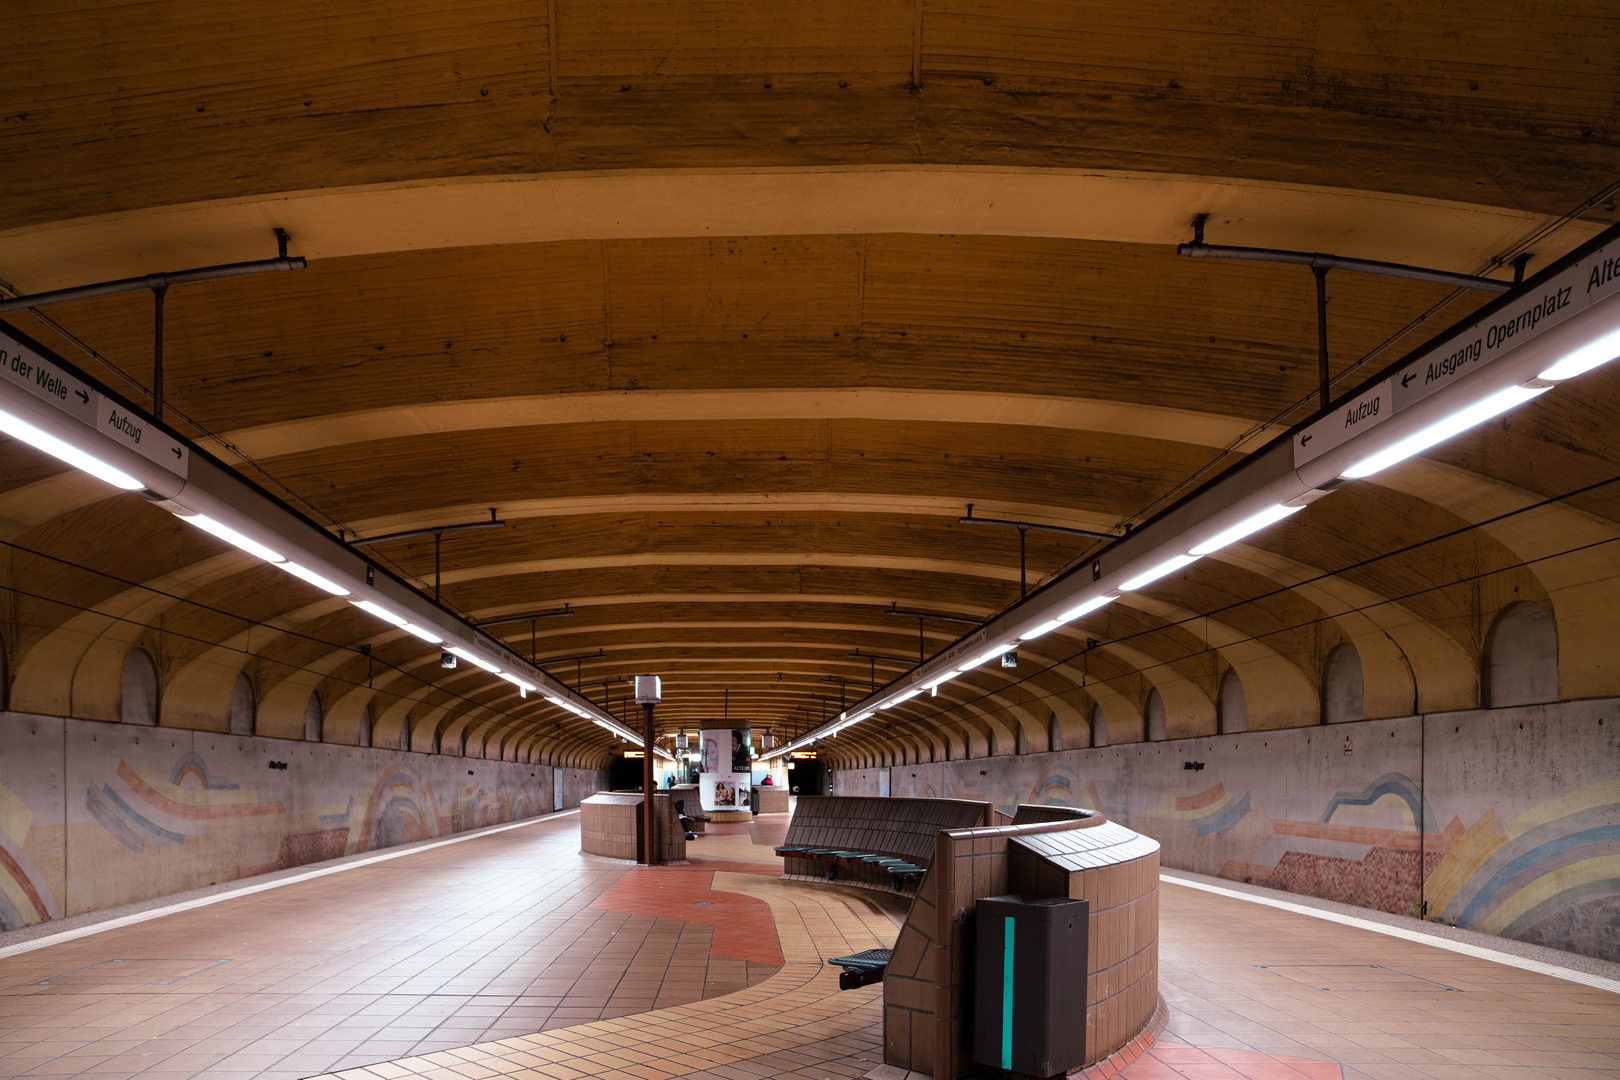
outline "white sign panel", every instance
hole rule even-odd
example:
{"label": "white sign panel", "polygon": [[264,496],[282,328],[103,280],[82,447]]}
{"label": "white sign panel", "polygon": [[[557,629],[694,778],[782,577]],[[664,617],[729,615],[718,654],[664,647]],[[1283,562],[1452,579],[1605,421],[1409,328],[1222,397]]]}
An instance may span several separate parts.
{"label": "white sign panel", "polygon": [[96,408],[93,402],[95,395],[90,387],[18,343],[8,340],[0,340],[0,378],[67,413],[83,423],[93,426]]}
{"label": "white sign panel", "polygon": [[1579,292],[1585,277],[1583,265],[1574,265],[1534,292],[1526,295],[1489,318],[1475,323],[1440,347],[1421,357],[1394,375],[1395,410],[1399,411],[1483,367],[1526,340],[1558,324],[1585,306],[1585,297]]}
{"label": "white sign panel", "polygon": [[0,379],[57,408],[105,437],[133,450],[162,468],[182,478],[188,477],[189,449],[160,429],[143,415],[126,408],[9,337],[0,337]]}
{"label": "white sign panel", "polygon": [[182,477],[188,475],[189,453],[187,448],[153,425],[141,415],[123,407],[116,402],[96,393],[95,427],[101,434],[130,448],[161,467]]}
{"label": "white sign panel", "polygon": [[1620,244],[1612,244],[1586,257],[1488,316],[1481,318],[1408,364],[1393,375],[1297,434],[1294,441],[1294,461],[1296,469],[1341,445],[1393,415],[1456,382],[1605,297],[1620,291]]}
{"label": "white sign panel", "polygon": [[1393,415],[1392,381],[1387,379],[1380,382],[1353,400],[1339,406],[1336,411],[1298,434],[1295,440],[1294,454],[1296,467],[1334,449]]}

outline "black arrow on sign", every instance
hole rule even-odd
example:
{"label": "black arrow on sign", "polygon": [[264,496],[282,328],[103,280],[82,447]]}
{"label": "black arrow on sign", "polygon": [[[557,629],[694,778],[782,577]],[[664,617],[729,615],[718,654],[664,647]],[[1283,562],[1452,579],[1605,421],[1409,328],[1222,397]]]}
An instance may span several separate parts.
{"label": "black arrow on sign", "polygon": [[88,404],[88,394],[82,391],[75,391],[75,394],[80,398],[82,403]]}
{"label": "black arrow on sign", "polygon": [[1310,434],[1302,435],[1301,442],[1302,447],[1307,444],[1314,436]]}
{"label": "black arrow on sign", "polygon": [[180,448],[176,447],[171,448],[173,453],[178,460],[182,455]]}
{"label": "black arrow on sign", "polygon": [[1416,377],[1415,373],[1410,373],[1402,378],[1401,384],[1404,390],[1412,380]]}

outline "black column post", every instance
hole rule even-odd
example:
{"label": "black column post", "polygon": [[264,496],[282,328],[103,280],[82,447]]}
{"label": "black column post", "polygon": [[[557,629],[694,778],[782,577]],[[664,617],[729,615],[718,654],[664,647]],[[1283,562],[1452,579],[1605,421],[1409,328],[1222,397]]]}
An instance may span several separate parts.
{"label": "black column post", "polygon": [[164,304],[167,285],[160,285],[152,288],[155,300],[154,329],[153,418],[160,424],[163,420],[163,338]]}
{"label": "black column post", "polygon": [[644,793],[643,816],[643,846],[641,862],[650,866],[656,864],[654,841],[654,795],[655,791],[654,774],[654,704],[643,702],[643,787]]}
{"label": "black column post", "polygon": [[1328,267],[1313,267],[1316,283],[1318,327],[1320,409],[1325,412],[1328,406],[1330,389],[1329,358],[1327,338],[1327,300],[1325,288],[1325,281]]}

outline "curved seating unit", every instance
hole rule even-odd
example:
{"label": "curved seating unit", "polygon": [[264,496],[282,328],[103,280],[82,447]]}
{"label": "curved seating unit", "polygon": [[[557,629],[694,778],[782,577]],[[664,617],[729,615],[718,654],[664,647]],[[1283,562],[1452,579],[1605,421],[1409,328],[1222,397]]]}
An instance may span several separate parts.
{"label": "curved seating unit", "polygon": [[830,880],[842,883],[911,892],[922,878],[935,854],[935,838],[944,830],[984,825],[991,810],[986,803],[954,800],[874,797],[800,796],[783,844],[774,849],[784,860],[784,877],[812,880]]}
{"label": "curved seating unit", "polygon": [[[637,792],[599,792],[580,801],[581,852],[612,858],[633,860],[637,858],[640,834],[643,827],[641,810],[643,795]],[[662,863],[681,863],[687,861],[685,832],[681,827],[668,792],[659,792],[654,797],[654,853]]]}
{"label": "curved seating unit", "polygon": [[950,1080],[978,1071],[971,1054],[972,1021],[967,1011],[973,998],[970,928],[979,898],[1009,894],[1084,899],[1090,901],[1085,1065],[1092,1065],[1126,1046],[1152,1022],[1158,1005],[1157,967],[1159,844],[1094,812],[1055,807],[1020,806],[1010,825],[941,831],[937,836],[935,855],[918,891],[884,974],[885,1064]]}

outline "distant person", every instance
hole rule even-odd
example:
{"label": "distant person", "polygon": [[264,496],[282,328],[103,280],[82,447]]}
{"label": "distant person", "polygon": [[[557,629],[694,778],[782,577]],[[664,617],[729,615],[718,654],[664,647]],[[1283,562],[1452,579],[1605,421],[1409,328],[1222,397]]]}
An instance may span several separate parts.
{"label": "distant person", "polygon": [[774,782],[771,775],[767,774],[762,781],[762,786],[772,786]]}

